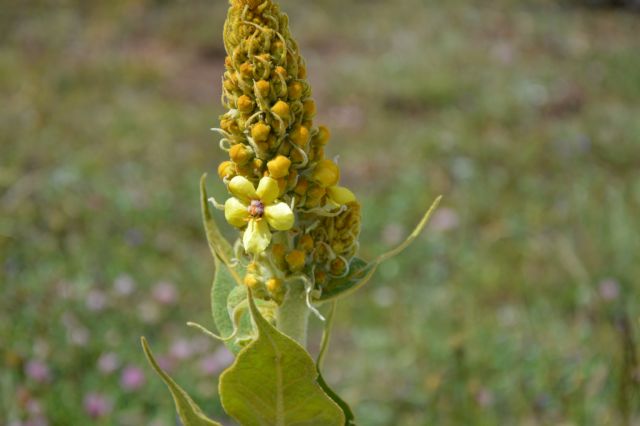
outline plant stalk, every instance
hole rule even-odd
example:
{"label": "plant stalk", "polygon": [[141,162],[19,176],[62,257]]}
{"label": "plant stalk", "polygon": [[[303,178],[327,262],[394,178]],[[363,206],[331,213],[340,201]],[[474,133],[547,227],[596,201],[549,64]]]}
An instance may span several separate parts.
{"label": "plant stalk", "polygon": [[276,315],[276,321],[277,329],[283,333],[296,341],[306,349],[309,309],[306,304],[306,298],[304,285],[300,280],[290,282],[289,288],[282,304],[277,310]]}

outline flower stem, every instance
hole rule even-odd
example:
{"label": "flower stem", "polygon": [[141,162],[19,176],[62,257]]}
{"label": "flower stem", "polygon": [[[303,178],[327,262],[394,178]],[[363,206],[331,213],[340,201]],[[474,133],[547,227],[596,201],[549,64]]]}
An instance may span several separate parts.
{"label": "flower stem", "polygon": [[276,317],[276,323],[278,330],[295,340],[301,345],[306,348],[307,332],[309,313],[309,309],[306,304],[304,284],[298,280],[289,282],[289,288],[282,304],[277,310]]}

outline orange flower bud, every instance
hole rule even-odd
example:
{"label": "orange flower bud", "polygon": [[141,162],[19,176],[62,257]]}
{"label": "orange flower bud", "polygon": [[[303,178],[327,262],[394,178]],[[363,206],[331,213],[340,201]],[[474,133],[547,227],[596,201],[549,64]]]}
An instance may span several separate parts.
{"label": "orange flower bud", "polygon": [[307,192],[308,186],[309,184],[307,180],[303,178],[300,178],[294,189],[295,193],[301,196],[305,194]]}
{"label": "orange flower bud", "polygon": [[243,95],[238,98],[237,102],[237,106],[238,110],[242,112],[247,113],[251,112],[253,109],[254,104],[251,98],[247,95]]}
{"label": "orange flower bud", "polygon": [[314,139],[314,143],[318,145],[323,146],[327,144],[330,138],[330,133],[329,129],[325,126],[319,126],[318,128],[318,132],[315,136]]}
{"label": "orange flower bud", "polygon": [[264,164],[264,161],[260,159],[257,158],[253,160],[252,165],[255,171],[260,172]]}
{"label": "orange flower bud", "polygon": [[300,99],[303,93],[304,87],[302,83],[298,81],[294,81],[288,85],[288,96],[290,100],[296,100]]}
{"label": "orange flower bud", "polygon": [[293,250],[286,255],[286,261],[292,271],[297,271],[301,270],[304,266],[305,262],[305,252],[298,250]]}
{"label": "orange flower bud", "polygon": [[256,276],[252,274],[246,274],[244,278],[244,284],[248,287],[252,289],[254,289],[258,287],[260,283]]}
{"label": "orange flower bud", "polygon": [[307,192],[307,196],[312,199],[317,200],[321,199],[326,193],[326,189],[323,188],[318,186],[314,186],[310,188],[309,188]]}
{"label": "orange flower bud", "polygon": [[253,156],[253,152],[250,147],[241,143],[232,146],[229,151],[230,158],[239,165],[243,165],[247,163],[251,158]]}
{"label": "orange flower bud", "polygon": [[248,78],[252,76],[254,66],[249,62],[244,62],[240,67],[239,71],[242,76],[243,77]]}
{"label": "orange flower bud", "polygon": [[305,147],[309,140],[310,133],[307,127],[301,126],[297,126],[290,132],[290,138],[293,143],[301,147]]}
{"label": "orange flower bud", "polygon": [[269,81],[261,80],[257,82],[256,81],[255,86],[259,94],[263,97],[268,97],[270,92],[270,85]]}
{"label": "orange flower bud", "polygon": [[335,163],[330,160],[325,159],[318,162],[313,172],[312,177],[315,181],[319,183],[323,187],[335,186],[338,182],[340,177],[340,172],[338,167]]}
{"label": "orange flower bud", "polygon": [[256,262],[252,262],[247,265],[247,272],[252,273],[254,274],[258,272],[259,268],[259,266]]}
{"label": "orange flower bud", "polygon": [[237,88],[236,83],[230,79],[225,79],[223,83],[224,88],[228,91],[232,92],[236,90]]}
{"label": "orange flower bud", "polygon": [[236,165],[231,161],[224,161],[219,165],[218,170],[218,174],[221,179],[228,178],[230,178],[235,175],[236,171]]}
{"label": "orange flower bud", "polygon": [[253,139],[257,142],[263,142],[268,139],[271,127],[262,122],[255,124],[251,129],[251,135]]}
{"label": "orange flower bud", "polygon": [[271,109],[272,112],[284,120],[288,120],[290,113],[290,108],[288,104],[286,102],[282,101],[278,101]]}
{"label": "orange flower bud", "polygon": [[271,249],[273,255],[276,260],[284,260],[285,253],[286,249],[284,245],[279,243],[276,243],[272,244]]}
{"label": "orange flower bud", "polygon": [[331,262],[330,267],[331,273],[334,275],[339,275],[343,274],[346,270],[347,266],[343,259],[339,258],[336,258]]}
{"label": "orange flower bud", "polygon": [[291,157],[292,162],[297,163],[301,163],[304,161],[304,157],[303,153],[299,150],[295,149],[297,150],[292,150],[290,154],[290,159]]}
{"label": "orange flower bud", "polygon": [[224,130],[229,133],[234,133],[234,132],[237,128],[236,122],[232,119],[230,119],[224,118],[226,119],[222,119],[220,123],[220,127]]}
{"label": "orange flower bud", "polygon": [[277,278],[271,278],[266,282],[266,286],[270,293],[277,293],[281,291],[283,286],[283,281]]}
{"label": "orange flower bud", "polygon": [[308,118],[315,116],[316,112],[316,106],[315,102],[311,99],[307,99],[303,104],[305,117],[310,117]]}
{"label": "orange flower bud", "polygon": [[304,79],[307,77],[307,73],[306,64],[300,59],[299,63],[298,64],[298,78],[300,79]]}
{"label": "orange flower bud", "polygon": [[247,5],[249,6],[249,9],[254,9],[264,2],[262,1],[264,0],[232,0],[232,4],[236,7],[243,8]]}
{"label": "orange flower bud", "polygon": [[277,66],[275,70],[276,74],[280,75],[281,76],[286,79],[287,77],[287,72],[285,68],[281,66]]}
{"label": "orange flower bud", "polygon": [[314,242],[312,237],[307,234],[303,234],[300,238],[298,242],[298,247],[302,250],[308,252],[312,250],[314,246]]}
{"label": "orange flower bud", "polygon": [[277,157],[267,163],[267,167],[271,176],[276,179],[284,177],[289,173],[289,168],[291,164],[291,160],[283,155],[278,155]]}

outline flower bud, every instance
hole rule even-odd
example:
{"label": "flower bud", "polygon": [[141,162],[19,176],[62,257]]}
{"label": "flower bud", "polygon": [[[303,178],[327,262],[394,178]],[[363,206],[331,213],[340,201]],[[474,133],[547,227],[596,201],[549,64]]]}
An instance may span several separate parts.
{"label": "flower bud", "polygon": [[254,274],[255,274],[259,271],[259,267],[258,263],[254,262],[250,262],[247,266],[247,272]]}
{"label": "flower bud", "polygon": [[289,173],[289,168],[291,164],[291,160],[283,155],[278,155],[277,157],[267,163],[267,167],[271,176],[276,179],[284,177]]}
{"label": "flower bud", "polygon": [[247,274],[244,278],[244,284],[251,289],[256,289],[259,285],[260,283],[258,279],[255,275],[251,274]]}
{"label": "flower bud", "polygon": [[269,126],[262,122],[255,124],[251,129],[251,135],[253,139],[257,142],[265,142],[268,138],[271,130]]}
{"label": "flower bud", "polygon": [[271,109],[271,111],[282,119],[287,121],[290,115],[290,110],[289,106],[286,102],[280,101],[278,101]]}
{"label": "flower bud", "polygon": [[260,159],[256,158],[252,161],[252,166],[256,175],[261,175],[262,170],[264,163],[264,161]]}
{"label": "flower bud", "polygon": [[285,261],[285,257],[286,249],[284,245],[279,243],[274,243],[271,247],[271,252],[274,260],[279,266],[283,266]]}
{"label": "flower bud", "polygon": [[297,126],[290,132],[290,138],[293,143],[301,147],[305,147],[309,140],[310,134],[308,128],[301,126]]}
{"label": "flower bud", "polygon": [[266,282],[266,286],[270,293],[278,293],[282,290],[283,284],[282,280],[281,280],[277,278],[271,278]]}
{"label": "flower bud", "polygon": [[253,155],[253,152],[250,147],[241,143],[234,145],[230,148],[229,153],[230,157],[233,161],[239,165],[244,165],[250,160]]}
{"label": "flower bud", "polygon": [[305,261],[305,252],[298,250],[293,250],[286,255],[286,261],[289,267],[293,271],[300,271],[304,267]]}
{"label": "flower bud", "polygon": [[338,166],[330,160],[325,159],[320,161],[316,166],[311,177],[322,186],[325,187],[333,186],[337,184],[339,180],[340,174]]}
{"label": "flower bud", "polygon": [[220,125],[221,129],[225,130],[228,133],[233,133],[237,132],[238,129],[236,121],[232,119],[226,119],[226,118],[221,120]]}
{"label": "flower bud", "polygon": [[294,189],[294,192],[298,195],[302,196],[306,193],[309,185],[308,181],[303,177],[301,177],[298,181]]}
{"label": "flower bud", "polygon": [[335,186],[327,188],[327,192],[330,198],[336,203],[342,205],[356,201],[356,198],[352,191],[345,187]]}
{"label": "flower bud", "polygon": [[249,9],[254,9],[264,2],[264,0],[232,0],[232,5],[236,7],[243,8],[248,5]]}
{"label": "flower bud", "polygon": [[288,96],[290,100],[297,100],[301,98],[303,94],[304,87],[302,83],[298,81],[294,81],[288,85]]}
{"label": "flower bud", "polygon": [[237,90],[237,86],[235,82],[231,79],[225,79],[223,83],[223,86],[227,91],[232,92],[236,90]]}
{"label": "flower bud", "polygon": [[281,43],[283,42],[279,40],[275,42],[273,42],[271,48],[271,52],[274,57],[278,58],[282,57],[285,52],[285,48],[283,43]]}
{"label": "flower bud", "polygon": [[306,234],[305,234],[300,237],[298,244],[299,249],[309,252],[313,249],[314,245],[314,243],[313,239],[310,235]]}
{"label": "flower bud", "polygon": [[281,66],[277,66],[275,70],[276,74],[277,74],[286,79],[288,75],[287,76],[287,72],[285,68]]}
{"label": "flower bud", "polygon": [[255,85],[256,89],[260,96],[265,97],[265,98],[269,96],[270,90],[270,85],[269,81],[261,80],[255,83]]}
{"label": "flower bud", "polygon": [[318,186],[312,186],[312,187],[308,189],[307,194],[308,198],[315,200],[318,200],[322,198],[326,193],[326,189],[323,188]]}
{"label": "flower bud", "polygon": [[342,259],[338,257],[331,262],[330,267],[331,274],[336,275],[342,275],[346,270],[347,266],[343,259]]}
{"label": "flower bud", "polygon": [[242,77],[246,78],[250,78],[252,75],[254,66],[249,62],[242,63],[239,70]]}
{"label": "flower bud", "polygon": [[319,126],[318,131],[314,138],[314,143],[318,145],[322,146],[326,145],[330,138],[330,133],[329,129],[325,126]]}
{"label": "flower bud", "polygon": [[307,77],[307,73],[306,66],[302,61],[299,65],[298,70],[298,78],[300,79],[304,79]]}
{"label": "flower bud", "polygon": [[293,163],[299,164],[305,161],[305,157],[301,151],[296,149],[297,150],[292,150],[290,154],[290,157]]}
{"label": "flower bud", "polygon": [[316,106],[315,102],[311,99],[307,99],[303,104],[304,112],[305,117],[308,118],[315,116],[316,112]]}
{"label": "flower bud", "polygon": [[243,95],[238,98],[237,102],[237,106],[238,110],[244,113],[248,113],[252,111],[253,109],[254,104],[252,100],[249,96],[245,95]]}
{"label": "flower bud", "polygon": [[319,269],[316,269],[314,274],[316,283],[319,284],[323,284],[326,279],[326,273],[323,271]]}
{"label": "flower bud", "polygon": [[231,161],[224,161],[219,165],[218,170],[218,174],[221,179],[228,178],[230,178],[234,176],[236,172],[236,168],[235,164]]}

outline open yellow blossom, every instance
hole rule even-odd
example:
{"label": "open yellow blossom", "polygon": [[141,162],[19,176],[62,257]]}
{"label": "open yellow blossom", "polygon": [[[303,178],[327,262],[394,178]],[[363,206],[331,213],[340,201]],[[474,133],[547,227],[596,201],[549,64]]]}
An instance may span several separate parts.
{"label": "open yellow blossom", "polygon": [[278,231],[285,231],[291,229],[294,223],[294,215],[290,207],[285,202],[277,202],[276,198],[280,192],[277,181],[270,177],[264,177],[260,180],[257,188],[246,178],[242,176],[235,176],[229,183],[229,190],[233,196],[226,201],[224,208],[226,220],[232,225],[239,228],[246,227],[243,237],[243,245],[247,253],[258,254],[264,251],[269,245],[271,241],[271,229]]}

